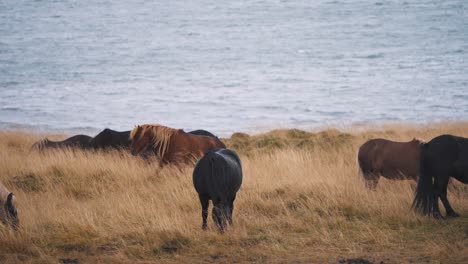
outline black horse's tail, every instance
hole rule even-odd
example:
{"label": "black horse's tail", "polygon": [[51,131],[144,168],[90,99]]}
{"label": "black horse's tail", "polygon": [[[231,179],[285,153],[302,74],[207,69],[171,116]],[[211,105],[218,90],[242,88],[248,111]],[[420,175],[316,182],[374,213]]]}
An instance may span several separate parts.
{"label": "black horse's tail", "polygon": [[210,181],[211,185],[211,189],[213,193],[216,197],[211,197],[218,200],[216,203],[213,199],[213,206],[218,207],[213,209],[213,217],[218,227],[220,232],[224,232],[228,215],[227,209],[226,199],[228,191],[226,184],[226,178],[225,169],[222,163],[223,158],[214,152],[211,151],[205,154],[209,161],[211,168],[211,177]]}
{"label": "black horse's tail", "polygon": [[433,209],[433,197],[434,199],[433,186],[432,173],[428,170],[427,165],[426,154],[427,145],[423,144],[421,146],[420,163],[419,176],[416,189],[415,197],[413,201],[412,208],[421,213],[427,215],[431,213]]}
{"label": "black horse's tail", "polygon": [[225,194],[227,190],[225,190],[225,184],[224,184],[226,180],[225,170],[223,166],[221,165],[222,161],[221,162],[222,157],[221,157],[213,151],[208,151],[206,155],[210,163],[211,169],[211,181],[213,185],[214,183],[213,189],[221,193]]}

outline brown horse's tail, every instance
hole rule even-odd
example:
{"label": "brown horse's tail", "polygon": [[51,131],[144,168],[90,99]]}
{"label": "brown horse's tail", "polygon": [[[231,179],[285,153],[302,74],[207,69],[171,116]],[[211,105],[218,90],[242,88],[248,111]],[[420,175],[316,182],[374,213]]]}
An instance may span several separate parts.
{"label": "brown horse's tail", "polygon": [[433,209],[433,201],[434,197],[432,175],[430,171],[428,171],[427,165],[428,163],[425,156],[427,145],[425,144],[421,146],[420,165],[420,171],[416,189],[415,197],[413,201],[412,208],[417,211],[425,215],[432,213]]}
{"label": "brown horse's tail", "polygon": [[360,147],[358,151],[357,156],[357,164],[360,176],[361,176],[364,184],[368,189],[373,190],[375,189],[378,183],[379,177],[376,173],[374,166],[371,160],[369,160],[369,154],[367,150],[365,149],[361,149],[364,147]]}
{"label": "brown horse's tail", "polygon": [[367,181],[367,174],[369,173],[368,168],[369,166],[368,161],[366,161],[361,152],[361,148],[359,148],[357,153],[356,156],[356,161],[358,173],[362,178],[365,181]]}
{"label": "brown horse's tail", "polygon": [[360,150],[359,148],[356,154],[356,161],[357,173],[362,176],[363,176],[363,171],[361,165],[361,161],[359,155]]}

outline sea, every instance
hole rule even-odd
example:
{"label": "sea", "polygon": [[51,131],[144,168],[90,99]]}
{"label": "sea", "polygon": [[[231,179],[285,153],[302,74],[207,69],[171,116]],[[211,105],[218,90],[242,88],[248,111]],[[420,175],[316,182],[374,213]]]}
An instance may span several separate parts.
{"label": "sea", "polygon": [[277,128],[291,128],[308,129],[362,125],[370,126],[394,122],[422,124],[445,121],[468,121],[468,2],[464,0],[380,0],[376,1],[284,0],[151,0],[0,0],[0,129],[23,129],[35,131],[94,134],[105,128],[128,131],[138,124],[155,123],[186,130],[205,129],[224,137],[238,131],[252,133]]}

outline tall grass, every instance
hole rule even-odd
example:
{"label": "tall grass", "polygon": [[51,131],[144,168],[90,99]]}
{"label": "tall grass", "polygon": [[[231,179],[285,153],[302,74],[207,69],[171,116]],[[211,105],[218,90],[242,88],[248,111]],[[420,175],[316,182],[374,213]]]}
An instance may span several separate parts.
{"label": "tall grass", "polygon": [[369,138],[380,137],[406,142],[416,136],[428,140],[439,134],[449,133],[468,137],[468,123],[453,123],[426,126],[396,125],[381,127],[377,130],[350,128],[344,132],[330,129],[315,133],[297,130],[277,130],[256,136],[238,135],[224,140],[228,146],[240,153],[243,163],[244,181],[235,203],[234,223],[225,234],[218,234],[210,218],[208,231],[201,231],[201,207],[192,183],[192,168],[158,167],[158,162],[148,162],[124,152],[90,152],[74,150],[37,152],[30,151],[31,144],[44,135],[15,131],[0,131],[0,181],[18,197],[21,230],[16,233],[0,225],[0,262],[14,262],[47,263],[77,259],[85,263],[105,262],[109,263],[162,262],[314,262],[318,263],[344,261],[359,257],[379,263],[424,262],[459,262],[468,260],[468,187],[454,181],[448,193],[453,206],[463,217],[453,220],[437,221],[417,215],[410,210],[415,182],[381,180],[376,191],[366,191],[356,164],[356,149]]}

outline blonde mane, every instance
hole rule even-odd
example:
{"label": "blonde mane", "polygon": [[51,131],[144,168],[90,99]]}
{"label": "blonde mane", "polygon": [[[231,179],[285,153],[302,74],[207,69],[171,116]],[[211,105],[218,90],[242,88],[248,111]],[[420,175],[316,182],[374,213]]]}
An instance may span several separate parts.
{"label": "blonde mane", "polygon": [[[130,136],[130,140],[140,140],[143,134],[151,133],[152,141],[153,145],[157,148],[156,151],[161,159],[165,153],[166,154],[169,148],[170,141],[172,136],[178,132],[178,129],[168,127],[157,124],[152,125],[150,124],[141,125],[136,127],[131,131]],[[135,138],[139,131],[140,131],[138,138]]]}

